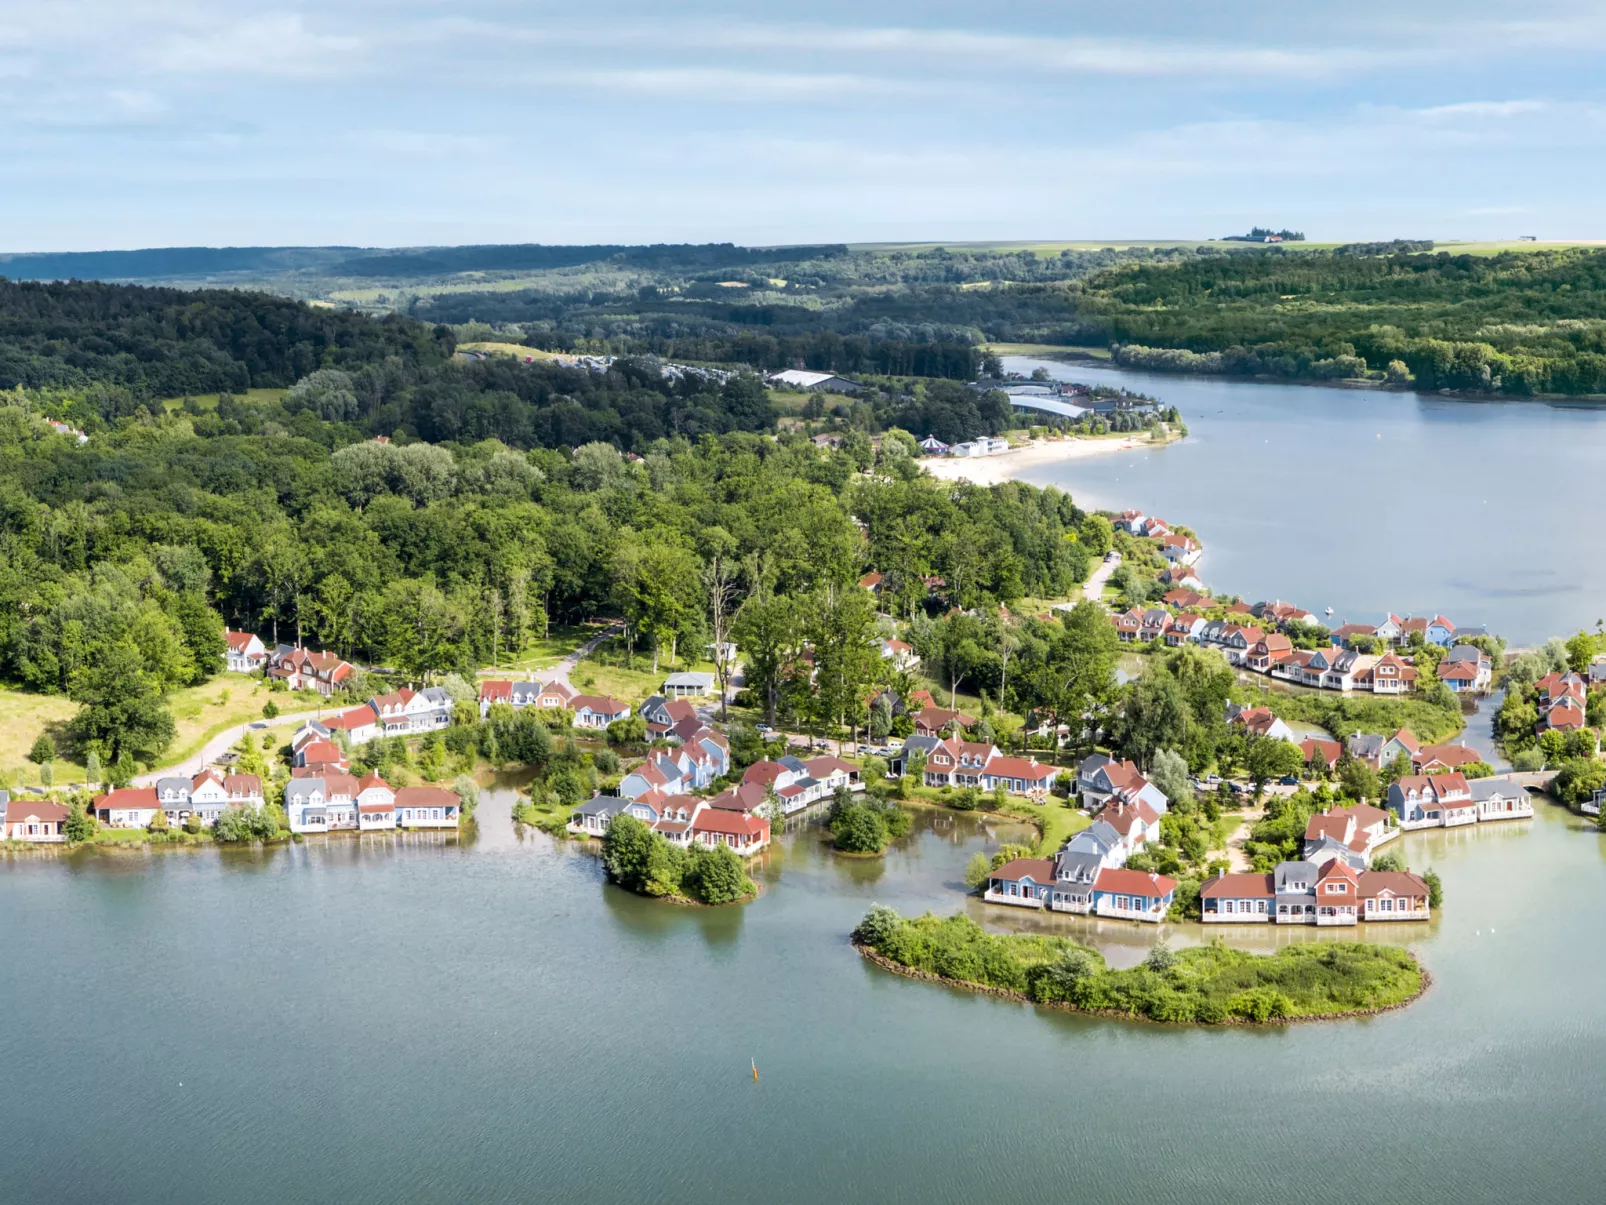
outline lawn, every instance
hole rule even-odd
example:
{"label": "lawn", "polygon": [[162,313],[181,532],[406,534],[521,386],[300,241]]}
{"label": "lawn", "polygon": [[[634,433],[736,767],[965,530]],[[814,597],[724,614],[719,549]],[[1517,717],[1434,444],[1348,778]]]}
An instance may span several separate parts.
{"label": "lawn", "polygon": [[248,675],[224,674],[201,686],[186,688],[173,693],[167,698],[175,720],[176,739],[159,761],[164,765],[176,764],[198,753],[207,741],[226,729],[244,722],[262,719],[262,709],[271,697],[280,712],[285,714],[318,709],[329,705],[321,697],[311,692],[272,694],[263,680]]}
{"label": "lawn", "polygon": [[517,658],[506,657],[496,665],[480,670],[480,677],[493,676],[500,672],[529,672],[552,668],[605,628],[606,624],[581,624],[577,625],[554,625],[547,636],[530,641]]}
{"label": "lawn", "polygon": [[495,355],[506,355],[522,360],[528,357],[535,360],[548,360],[556,358],[552,352],[523,345],[503,342],[483,341],[463,343],[456,346],[458,351],[477,351]]}
{"label": "lawn", "polygon": [[[232,395],[238,399],[258,403],[276,401],[282,398],[288,390],[281,388],[254,388]],[[220,396],[215,394],[190,395],[188,400],[193,401],[202,410],[215,410]],[[162,399],[159,404],[170,412],[181,410],[186,399],[182,397]]]}
{"label": "lawn", "polygon": [[[27,755],[38,736],[48,730],[55,738],[59,749],[65,747],[64,728],[66,723],[78,710],[77,704],[62,696],[42,695],[8,689],[0,691],[0,770],[14,777],[25,768],[30,781],[38,782],[38,767],[27,760]],[[57,758],[57,777],[62,780],[80,775],[69,773],[63,759]]]}
{"label": "lawn", "polygon": [[1089,358],[1108,360],[1111,354],[1108,347],[1098,346],[1080,346],[1026,343],[988,343],[982,345],[984,351],[990,351],[998,355],[1025,356],[1048,358],[1073,354],[1078,358]]}
{"label": "lawn", "polygon": [[[570,678],[576,689],[585,692],[610,695],[627,702],[636,702],[658,692],[669,673],[691,670],[713,673],[714,665],[707,661],[689,662],[682,660],[672,664],[662,657],[657,672],[653,672],[651,649],[639,650],[628,666],[622,639],[615,637],[606,641],[591,655],[581,660]],[[711,695],[701,701],[711,701],[716,697]]]}

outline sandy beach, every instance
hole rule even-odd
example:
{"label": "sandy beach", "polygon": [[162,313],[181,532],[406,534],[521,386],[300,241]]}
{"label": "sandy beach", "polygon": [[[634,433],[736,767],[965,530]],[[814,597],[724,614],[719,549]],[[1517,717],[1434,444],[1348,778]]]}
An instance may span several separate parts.
{"label": "sandy beach", "polygon": [[1036,440],[1028,445],[992,456],[951,458],[937,457],[924,459],[921,463],[932,476],[948,480],[963,480],[979,485],[991,485],[1010,480],[1024,470],[1035,466],[1150,447],[1148,436],[1140,434],[1127,438],[1091,438],[1051,440]]}

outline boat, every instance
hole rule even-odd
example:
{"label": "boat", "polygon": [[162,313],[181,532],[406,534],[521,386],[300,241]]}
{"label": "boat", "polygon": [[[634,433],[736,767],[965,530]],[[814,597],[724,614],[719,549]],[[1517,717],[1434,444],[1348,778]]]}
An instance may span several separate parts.
{"label": "boat", "polygon": [[1335,613],[1333,607],[1329,607],[1325,609],[1325,614],[1330,617]]}

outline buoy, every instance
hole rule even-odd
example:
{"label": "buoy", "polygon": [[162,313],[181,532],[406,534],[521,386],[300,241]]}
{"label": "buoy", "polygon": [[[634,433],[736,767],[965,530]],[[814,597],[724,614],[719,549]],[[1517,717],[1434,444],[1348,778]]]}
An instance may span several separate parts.
{"label": "buoy", "polygon": [[755,1082],[759,1082],[759,1074],[756,1067],[756,1060],[752,1060],[752,1077]]}

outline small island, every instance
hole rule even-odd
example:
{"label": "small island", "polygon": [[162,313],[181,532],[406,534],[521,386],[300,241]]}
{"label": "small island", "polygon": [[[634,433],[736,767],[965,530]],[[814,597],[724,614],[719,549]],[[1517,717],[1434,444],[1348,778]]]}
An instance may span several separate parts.
{"label": "small island", "polygon": [[864,856],[881,856],[893,840],[908,835],[913,823],[910,813],[895,803],[870,796],[852,796],[843,788],[833,799],[825,815],[826,824],[832,836],[833,849],[842,854]]}
{"label": "small island", "polygon": [[1403,948],[1359,942],[1315,942],[1290,945],[1266,956],[1230,948],[1220,943],[1174,951],[1162,941],[1137,968],[1110,970],[1099,953],[1059,936],[989,934],[967,916],[905,918],[891,908],[876,905],[853,931],[852,942],[863,956],[893,972],[1084,1013],[1175,1023],[1260,1024],[1375,1014],[1408,1005],[1421,995],[1430,980],[1416,958]]}
{"label": "small island", "polygon": [[626,811],[613,817],[602,839],[602,862],[610,882],[638,894],[683,903],[710,905],[734,903],[757,897],[757,885],[747,876],[741,858],[727,845],[674,844]]}

